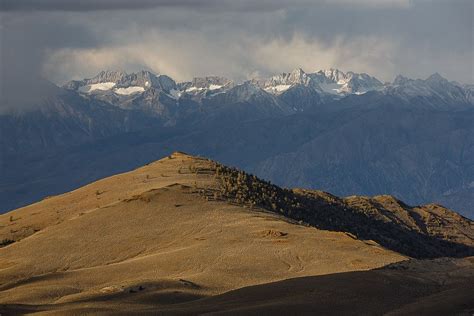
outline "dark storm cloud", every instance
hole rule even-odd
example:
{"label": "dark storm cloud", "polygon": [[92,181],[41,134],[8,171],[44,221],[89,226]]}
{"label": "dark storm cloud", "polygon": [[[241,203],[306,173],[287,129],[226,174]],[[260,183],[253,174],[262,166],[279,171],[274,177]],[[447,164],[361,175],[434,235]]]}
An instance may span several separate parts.
{"label": "dark storm cloud", "polygon": [[[52,0],[45,0],[41,1],[37,0],[3,0],[1,4],[0,9],[4,11],[86,11],[109,10],[127,10],[151,8],[159,6],[196,6],[200,5],[197,1],[189,0],[136,0],[132,1],[124,0]],[[213,0],[203,1],[207,4],[218,2]]]}
{"label": "dark storm cloud", "polygon": [[285,5],[310,3],[310,1],[300,0],[291,1],[265,0],[256,1],[252,0],[151,0],[53,0],[3,0],[0,6],[0,10],[7,11],[89,11],[112,10],[138,10],[150,8],[165,7],[184,7],[196,9],[201,8],[210,9],[208,8],[239,10],[263,10],[274,9]]}
{"label": "dark storm cloud", "polygon": [[0,13],[0,111],[5,108],[34,106],[40,100],[51,92],[51,86],[45,81],[42,70],[47,51],[69,47],[77,48],[98,45],[100,39],[96,39],[93,34],[85,33],[83,26],[67,22],[63,17],[38,14],[10,14]]}

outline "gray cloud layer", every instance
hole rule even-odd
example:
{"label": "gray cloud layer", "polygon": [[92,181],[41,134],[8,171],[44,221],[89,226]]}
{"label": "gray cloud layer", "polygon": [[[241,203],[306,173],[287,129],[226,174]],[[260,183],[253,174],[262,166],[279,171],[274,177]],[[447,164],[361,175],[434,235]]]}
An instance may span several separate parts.
{"label": "gray cloud layer", "polygon": [[136,0],[132,1],[124,0],[47,0],[40,1],[36,0],[3,0],[1,4],[0,9],[4,11],[88,11],[111,10],[133,10],[150,8],[154,8],[162,6],[175,6],[196,7],[202,5],[215,5],[220,2],[216,0],[197,1],[189,0]]}
{"label": "gray cloud layer", "polygon": [[239,79],[285,71],[298,67],[311,71],[331,67],[368,72],[385,80],[391,80],[398,72],[413,77],[424,77],[437,71],[450,79],[473,84],[473,2],[469,0],[444,1],[440,0],[293,0],[252,1],[244,0],[154,0],[88,0],[84,1],[60,0],[2,0],[0,10],[0,58],[2,95],[14,92],[26,83],[34,86],[34,75],[43,75],[57,83],[76,78],[92,76],[102,69],[118,69],[132,71],[144,68],[171,75],[179,80],[189,79],[195,75],[217,74]]}
{"label": "gray cloud layer", "polygon": [[112,10],[135,10],[162,7],[176,7],[212,9],[235,10],[251,11],[258,10],[271,10],[279,8],[284,8],[289,6],[312,5],[319,3],[326,3],[331,2],[337,4],[371,6],[408,6],[411,0],[306,0],[202,0],[98,0],[3,0],[0,6],[0,10],[7,11],[89,11]]}

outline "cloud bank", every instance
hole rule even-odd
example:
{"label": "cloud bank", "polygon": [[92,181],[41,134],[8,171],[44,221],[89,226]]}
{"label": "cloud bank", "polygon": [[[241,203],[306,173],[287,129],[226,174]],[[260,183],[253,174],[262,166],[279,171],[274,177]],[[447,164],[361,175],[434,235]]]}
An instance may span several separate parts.
{"label": "cloud bank", "polygon": [[197,9],[239,10],[241,11],[270,10],[292,6],[308,6],[317,3],[323,4],[328,3],[338,4],[348,6],[369,6],[373,7],[388,6],[399,6],[406,7],[410,5],[411,0],[305,0],[261,0],[257,1],[253,0],[136,0],[132,1],[124,0],[44,0],[40,1],[36,0],[3,0],[0,6],[0,10],[5,11],[84,11],[137,10],[164,7],[177,7]]}

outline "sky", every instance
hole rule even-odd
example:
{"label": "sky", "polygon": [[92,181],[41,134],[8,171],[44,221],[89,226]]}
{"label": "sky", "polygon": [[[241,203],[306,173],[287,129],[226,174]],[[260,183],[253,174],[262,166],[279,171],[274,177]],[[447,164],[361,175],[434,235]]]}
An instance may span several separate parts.
{"label": "sky", "polygon": [[102,70],[123,70],[129,72],[145,69],[168,75],[178,81],[190,80],[194,76],[218,75],[237,80],[242,80],[284,72],[300,67],[308,72],[329,68],[368,73],[384,81],[392,81],[398,73],[413,78],[425,78],[435,72],[462,83],[473,83],[474,46],[473,23],[474,0],[324,0],[157,0],[0,0],[0,54],[1,94],[16,92],[24,86],[34,86],[37,77],[43,77],[57,84],[62,84],[72,79],[90,78]]}

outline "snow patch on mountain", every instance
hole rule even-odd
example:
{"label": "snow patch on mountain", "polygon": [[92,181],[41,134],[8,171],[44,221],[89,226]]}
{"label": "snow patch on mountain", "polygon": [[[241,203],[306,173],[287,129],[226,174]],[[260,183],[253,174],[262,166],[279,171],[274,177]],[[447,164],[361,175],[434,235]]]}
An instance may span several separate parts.
{"label": "snow patch on mountain", "polygon": [[234,82],[226,78],[217,76],[209,76],[207,77],[195,77],[192,81],[179,83],[178,88],[182,93],[186,93],[191,95],[195,98],[200,99],[200,98],[213,96],[226,91],[234,87]]}
{"label": "snow patch on mountain", "polygon": [[143,87],[139,86],[129,86],[131,87],[119,88],[114,89],[114,91],[116,94],[123,95],[130,95],[144,92],[145,90]]}
{"label": "snow patch on mountain", "polygon": [[321,82],[323,83],[319,83],[319,86],[323,92],[330,94],[339,94],[340,92],[340,85],[336,83],[331,83]]}
{"label": "snow patch on mountain", "polygon": [[288,84],[284,85],[278,85],[270,87],[266,87],[265,90],[266,91],[272,93],[280,93],[285,91],[289,89],[292,85]]}
{"label": "snow patch on mountain", "polygon": [[205,88],[201,88],[195,87],[194,86],[192,87],[187,88],[183,91],[188,92],[200,91],[204,89]]}
{"label": "snow patch on mountain", "polygon": [[104,91],[110,90],[117,84],[114,82],[101,82],[103,83],[99,83],[91,84],[79,87],[79,89],[78,90],[83,93],[92,93],[92,92],[97,90]]}
{"label": "snow patch on mountain", "polygon": [[222,85],[210,84],[209,89],[210,90],[216,90],[222,88]]}
{"label": "snow patch on mountain", "polygon": [[181,97],[182,93],[182,91],[174,89],[171,89],[169,94],[171,94],[169,95],[175,99],[179,99]]}

